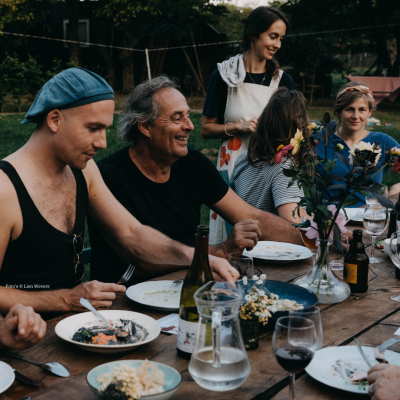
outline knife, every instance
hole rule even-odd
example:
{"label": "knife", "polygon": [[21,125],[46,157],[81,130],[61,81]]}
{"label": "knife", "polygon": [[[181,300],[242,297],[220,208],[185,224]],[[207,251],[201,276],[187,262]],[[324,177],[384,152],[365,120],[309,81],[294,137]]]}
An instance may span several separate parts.
{"label": "knife", "polygon": [[35,387],[39,387],[40,386],[40,382],[33,380],[29,378],[15,370],[14,371],[16,380],[17,380],[27,385]]}
{"label": "knife", "polygon": [[369,359],[367,357],[362,349],[361,345],[360,344],[356,338],[354,336],[354,341],[359,352],[370,369],[371,367],[372,369],[373,365]]}

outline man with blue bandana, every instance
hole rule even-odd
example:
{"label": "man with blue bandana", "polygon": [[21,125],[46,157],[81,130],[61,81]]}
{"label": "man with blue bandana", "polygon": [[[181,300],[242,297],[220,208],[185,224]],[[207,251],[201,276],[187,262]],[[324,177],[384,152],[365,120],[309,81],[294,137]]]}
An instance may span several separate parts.
{"label": "man with blue bandana", "polygon": [[[47,82],[40,90],[23,123],[37,123],[36,127],[27,143],[23,147],[0,162],[0,311],[5,313],[14,305],[18,303],[31,306],[36,312],[72,311],[81,310],[80,298],[87,298],[96,309],[110,308],[116,292],[124,292],[126,287],[112,283],[90,282],[81,283],[84,269],[80,259],[82,253],[85,215],[86,211],[95,220],[109,243],[128,264],[140,260],[156,264],[165,262],[177,265],[190,265],[193,255],[193,249],[174,241],[157,231],[138,222],[114,197],[104,183],[92,158],[98,150],[106,148],[106,129],[113,124],[114,100],[113,90],[102,77],[82,68],[71,68],[60,73]],[[210,256],[211,269],[219,276],[232,282],[239,276],[226,260]]]}

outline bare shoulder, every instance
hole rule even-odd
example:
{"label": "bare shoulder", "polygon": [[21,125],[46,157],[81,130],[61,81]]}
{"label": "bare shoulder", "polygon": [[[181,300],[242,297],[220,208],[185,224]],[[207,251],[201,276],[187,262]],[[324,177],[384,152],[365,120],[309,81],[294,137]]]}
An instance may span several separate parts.
{"label": "bare shoulder", "polygon": [[7,175],[0,169],[0,218],[2,221],[2,226],[7,225],[12,228],[20,216],[21,211],[19,205],[18,197],[14,186]]}
{"label": "bare shoulder", "polygon": [[98,168],[96,164],[93,160],[90,160],[87,164],[86,169],[85,167],[82,171],[86,180],[89,192],[97,184],[101,182],[102,182],[102,178]]}

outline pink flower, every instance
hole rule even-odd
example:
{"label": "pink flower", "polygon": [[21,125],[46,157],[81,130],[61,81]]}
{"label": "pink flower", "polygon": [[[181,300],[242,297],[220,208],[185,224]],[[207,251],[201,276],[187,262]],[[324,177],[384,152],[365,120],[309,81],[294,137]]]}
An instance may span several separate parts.
{"label": "pink flower", "polygon": [[284,156],[285,157],[288,153],[289,151],[293,149],[293,145],[289,144],[285,146],[281,145],[277,148],[277,152],[275,156],[275,162],[277,163],[281,163]]}
{"label": "pink flower", "polygon": [[[339,228],[341,232],[342,233],[343,233],[347,232],[347,228],[345,227],[346,221],[347,223],[345,215],[342,211],[339,211],[338,215],[335,221]],[[314,239],[319,238],[319,235],[317,225],[314,221],[311,221],[311,227],[312,228],[307,231],[306,236],[310,239]],[[332,212],[332,216],[334,216],[336,212],[336,206],[334,205],[328,205],[328,210]],[[326,227],[328,230],[331,223],[331,220],[327,220],[326,223],[327,225]],[[329,238],[333,239],[333,228],[332,231]]]}

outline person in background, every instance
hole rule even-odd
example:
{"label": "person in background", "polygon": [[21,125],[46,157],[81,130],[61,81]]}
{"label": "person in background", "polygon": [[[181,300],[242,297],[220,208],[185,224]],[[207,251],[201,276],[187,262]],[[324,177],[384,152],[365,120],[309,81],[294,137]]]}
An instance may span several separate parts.
{"label": "person in background", "polygon": [[[365,128],[367,121],[375,108],[373,95],[369,88],[365,86],[360,82],[354,81],[346,84],[341,87],[337,95],[334,113],[338,118],[338,127],[336,132],[331,136],[327,147],[328,155],[328,159],[332,158],[334,145],[338,144],[342,144],[344,149],[339,153],[349,161],[350,150],[358,147],[360,142],[366,143],[367,145],[372,146],[374,142],[378,142],[381,150],[381,155],[377,165],[382,165],[386,150],[395,147],[400,148],[399,143],[389,135],[379,132],[367,131]],[[334,169],[328,174],[336,174],[342,177],[349,172],[348,167],[342,162],[338,161]],[[374,177],[372,178],[374,182],[382,183],[383,177],[388,168],[385,168]],[[328,200],[333,196],[338,193],[338,189],[324,190],[324,198]],[[356,193],[359,202],[351,207],[362,207],[365,203],[365,196],[359,193]],[[389,196],[400,191],[400,184],[396,184],[389,190]],[[321,157],[325,157],[325,147],[320,143],[317,147],[318,153]],[[339,184],[342,182],[335,180],[332,184]],[[321,167],[319,171],[322,175],[323,171]],[[336,153],[334,158],[338,159]]]}
{"label": "person in background", "polygon": [[10,348],[21,350],[31,347],[41,340],[45,335],[47,326],[39,314],[35,313],[32,307],[27,307],[20,304],[15,304],[10,310],[5,319],[0,315],[0,351],[9,349]]}
{"label": "person in background", "polygon": [[[120,116],[118,133],[120,138],[130,142],[129,146],[101,160],[98,165],[105,183],[120,203],[143,224],[155,228],[173,239],[190,246],[194,245],[196,226],[200,223],[201,207],[203,203],[220,214],[234,226],[227,240],[220,244],[209,246],[210,255],[228,258],[229,254],[253,248],[261,236],[265,240],[283,241],[302,244],[299,232],[287,221],[273,214],[261,211],[247,203],[234,193],[224,181],[212,163],[200,152],[187,147],[189,136],[194,127],[190,119],[190,111],[185,98],[172,80],[165,76],[160,76],[137,86],[130,95]],[[113,281],[119,278],[127,266],[118,254],[106,242],[95,221],[89,220],[89,232],[92,249],[91,270],[91,278],[103,281]],[[136,269],[131,281],[127,285],[169,273],[186,267],[174,264],[157,265],[153,263],[135,262]]]}
{"label": "person in background", "polygon": [[368,393],[373,400],[400,400],[400,367],[395,365],[391,365],[383,363],[379,363],[371,368],[368,372],[368,377],[369,389]]}
{"label": "person in background", "polygon": [[[300,216],[292,213],[300,199],[304,195],[302,190],[296,185],[288,186],[291,179],[283,174],[283,168],[288,168],[293,163],[276,149],[288,145],[298,130],[302,131],[304,137],[310,136],[310,132],[308,128],[309,120],[307,114],[307,102],[303,95],[296,90],[290,90],[286,88],[279,88],[273,95],[259,118],[255,132],[250,135],[249,149],[241,154],[238,158],[231,176],[231,185],[234,191],[248,203],[259,209],[278,215],[293,223],[301,222],[301,216],[305,214],[304,210],[300,208]],[[283,162],[276,162],[276,157],[283,157]]]}
{"label": "person in background", "polygon": [[[280,47],[289,27],[289,23],[285,15],[280,11],[274,8],[266,6],[261,6],[252,11],[246,21],[243,34],[244,54],[239,54],[232,58],[219,64],[211,76],[208,87],[203,112],[201,131],[202,136],[206,139],[222,139],[217,162],[217,167],[225,181],[229,181],[236,160],[248,147],[250,134],[255,131],[258,118],[274,92],[280,87],[295,88],[292,78],[286,73],[281,70],[274,56]],[[226,240],[227,236],[224,220],[211,211],[210,228],[210,244],[217,244]]]}

